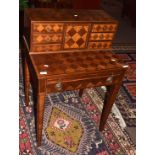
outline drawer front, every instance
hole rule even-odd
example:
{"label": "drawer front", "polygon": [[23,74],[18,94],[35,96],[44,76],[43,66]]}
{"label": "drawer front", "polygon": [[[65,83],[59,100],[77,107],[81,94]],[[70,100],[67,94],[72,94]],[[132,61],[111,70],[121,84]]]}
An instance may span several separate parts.
{"label": "drawer front", "polygon": [[49,44],[47,45],[33,45],[32,47],[32,51],[30,52],[43,52],[56,51],[61,50],[61,44]]}
{"label": "drawer front", "polygon": [[66,25],[64,40],[64,49],[81,49],[86,48],[86,45],[87,39],[89,28],[89,24],[70,24]]}
{"label": "drawer front", "polygon": [[54,34],[33,34],[33,37],[32,42],[36,44],[44,43],[48,43],[49,45],[49,43],[58,42],[62,42],[62,34],[56,34],[52,33]]}
{"label": "drawer front", "polygon": [[117,27],[117,24],[94,24],[92,28],[92,32],[115,32]]}
{"label": "drawer front", "polygon": [[114,36],[114,33],[91,33],[89,40],[91,41],[95,41],[106,40],[112,40]]}
{"label": "drawer front", "polygon": [[88,48],[91,49],[107,49],[111,48],[112,43],[110,42],[89,42],[88,44]]}
{"label": "drawer front", "polygon": [[63,32],[63,24],[61,23],[48,23],[44,22],[46,23],[42,22],[44,23],[33,23],[32,26],[32,30],[33,32],[44,33],[58,33]]}
{"label": "drawer front", "polygon": [[63,80],[59,80],[56,82],[47,82],[47,92],[53,92],[53,91],[55,92],[69,90],[74,90],[79,89],[90,88],[100,86],[109,85],[113,84],[118,83],[120,79],[120,75],[113,75],[115,76],[109,75],[111,76],[107,76],[98,78],[87,79],[89,78],[85,79],[77,80],[71,81],[73,80],[67,81]]}

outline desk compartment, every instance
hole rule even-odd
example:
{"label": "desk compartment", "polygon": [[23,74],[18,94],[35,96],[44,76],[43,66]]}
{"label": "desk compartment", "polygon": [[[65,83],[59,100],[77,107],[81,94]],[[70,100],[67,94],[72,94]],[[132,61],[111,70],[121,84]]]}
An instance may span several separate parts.
{"label": "desk compartment", "polygon": [[39,22],[37,23],[38,22],[32,24],[32,29],[33,33],[58,33],[63,32],[63,23],[54,23],[50,22],[52,23],[48,22]]}
{"label": "desk compartment", "polygon": [[48,45],[44,44],[41,44],[37,45],[33,45],[32,47],[32,51],[35,52],[43,52],[56,51],[61,50],[61,44],[46,44]]}
{"label": "desk compartment", "polygon": [[115,32],[117,28],[117,24],[111,24],[113,23],[105,24],[100,23],[102,24],[100,24],[96,23],[98,24],[93,24],[92,31],[93,32]]}
{"label": "desk compartment", "polygon": [[62,40],[62,34],[61,33],[59,34],[33,34],[32,38],[33,36],[32,42],[36,44],[40,44],[43,43],[47,44],[51,43],[60,42],[61,44]]}
{"label": "desk compartment", "polygon": [[87,78],[75,79],[77,80],[73,79],[59,79],[54,81],[50,80],[48,80],[47,85],[48,85],[47,88],[47,92],[55,92],[68,90],[72,90],[88,88],[102,86],[106,85],[110,85],[118,83],[120,79],[120,74],[116,74],[118,75],[112,75],[100,77]]}
{"label": "desk compartment", "polygon": [[91,33],[89,40],[90,41],[96,41],[109,40],[113,40],[114,34],[115,33]]}
{"label": "desk compartment", "polygon": [[112,44],[110,41],[106,41],[98,42],[92,41],[94,42],[89,42],[88,44],[88,48],[91,49],[110,49]]}

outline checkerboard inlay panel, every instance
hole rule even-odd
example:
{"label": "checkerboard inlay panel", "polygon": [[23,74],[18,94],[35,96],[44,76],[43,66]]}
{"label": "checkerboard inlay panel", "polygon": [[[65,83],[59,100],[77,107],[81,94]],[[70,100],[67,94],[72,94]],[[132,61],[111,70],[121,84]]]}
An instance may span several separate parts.
{"label": "checkerboard inlay panel", "polygon": [[64,49],[79,49],[86,48],[86,43],[89,27],[88,23],[86,26],[86,24],[84,25],[68,25],[66,29],[65,34]]}

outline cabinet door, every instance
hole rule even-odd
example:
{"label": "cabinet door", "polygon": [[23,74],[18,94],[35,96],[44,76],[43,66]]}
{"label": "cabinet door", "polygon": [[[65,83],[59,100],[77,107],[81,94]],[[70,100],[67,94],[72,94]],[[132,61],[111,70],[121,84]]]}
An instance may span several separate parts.
{"label": "cabinet door", "polygon": [[88,24],[67,24],[65,27],[64,45],[64,49],[82,49],[87,48],[87,46],[88,34],[90,25]]}

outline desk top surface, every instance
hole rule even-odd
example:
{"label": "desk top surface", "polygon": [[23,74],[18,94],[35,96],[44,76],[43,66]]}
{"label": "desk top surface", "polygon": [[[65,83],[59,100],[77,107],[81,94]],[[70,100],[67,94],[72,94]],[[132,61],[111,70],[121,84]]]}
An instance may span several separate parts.
{"label": "desk top surface", "polygon": [[55,75],[62,75],[75,74],[86,73],[84,74],[91,73],[100,72],[101,70],[116,69],[122,69],[124,68],[122,63],[120,63],[118,59],[109,51],[91,51],[87,52],[83,52],[65,53],[55,53],[35,54],[31,54],[31,59],[36,70],[38,75],[44,74],[52,76]]}
{"label": "desk top surface", "polygon": [[35,8],[25,9],[25,15],[32,21],[53,21],[51,22],[57,21],[64,22],[62,21],[68,22],[66,21],[78,22],[76,21],[85,22],[118,22],[115,20],[109,15],[104,11],[102,10],[82,10],[64,9],[50,9],[46,8],[46,9],[41,8],[37,8],[33,9]]}

